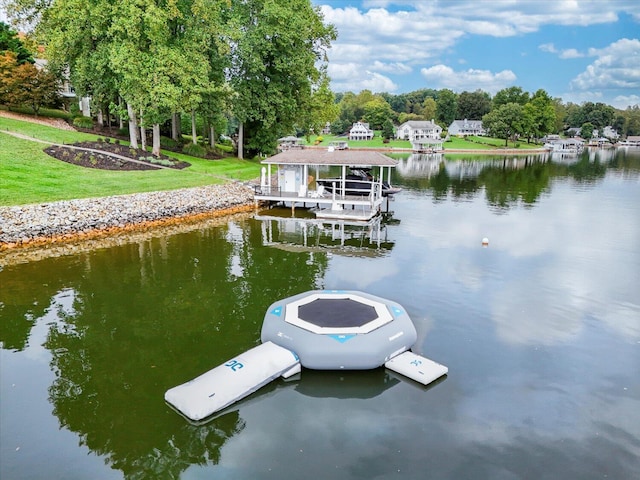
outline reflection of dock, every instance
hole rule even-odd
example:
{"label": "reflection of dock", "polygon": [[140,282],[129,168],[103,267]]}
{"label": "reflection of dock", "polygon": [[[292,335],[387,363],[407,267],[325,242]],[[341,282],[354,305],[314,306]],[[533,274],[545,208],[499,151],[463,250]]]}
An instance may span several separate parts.
{"label": "reflection of dock", "polygon": [[262,235],[263,245],[294,252],[332,252],[340,255],[351,256],[376,257],[385,255],[387,251],[393,248],[394,242],[387,239],[387,229],[380,215],[366,222],[305,218],[291,218],[272,215],[255,215],[255,219],[262,222]]}

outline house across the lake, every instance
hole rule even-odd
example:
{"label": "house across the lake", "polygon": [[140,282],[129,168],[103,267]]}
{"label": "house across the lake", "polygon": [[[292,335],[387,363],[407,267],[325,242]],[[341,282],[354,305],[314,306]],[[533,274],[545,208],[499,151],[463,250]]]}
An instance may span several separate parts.
{"label": "house across the lake", "polygon": [[415,121],[413,120],[405,122],[398,127],[396,131],[396,138],[407,140],[414,142],[427,139],[439,140],[443,129],[433,121],[435,120],[427,121]]}
{"label": "house across the lake", "polygon": [[463,120],[455,120],[449,125],[448,130],[449,134],[453,136],[465,136],[469,135],[478,136],[482,136],[486,135],[486,131],[483,127],[482,120],[471,120],[465,119]]}
{"label": "house across the lake", "polygon": [[291,149],[300,149],[305,147],[301,142],[303,140],[294,136],[286,136],[288,137],[283,137],[277,140],[279,141],[278,150],[283,151]]}
{"label": "house across the lake", "polygon": [[369,140],[373,139],[374,133],[370,128],[368,123],[360,122],[355,122],[349,132],[349,140]]}

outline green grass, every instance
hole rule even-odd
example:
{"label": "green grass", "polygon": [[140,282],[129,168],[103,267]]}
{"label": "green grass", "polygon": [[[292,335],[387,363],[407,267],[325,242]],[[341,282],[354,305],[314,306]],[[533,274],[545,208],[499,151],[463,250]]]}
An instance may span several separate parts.
{"label": "green grass", "polygon": [[[493,138],[489,137],[470,136],[466,138],[452,137],[450,142],[445,142],[444,147],[445,149],[488,149],[505,148],[505,143],[504,139]],[[532,144],[527,144],[526,141],[519,141],[515,142],[509,141],[506,148],[531,149],[540,148],[540,145]]]}
{"label": "green grass", "polygon": [[[487,137],[469,137],[467,139],[456,137],[451,137],[449,141],[445,142],[443,145],[444,150],[450,149],[463,150],[487,150],[505,147],[504,139],[500,139]],[[393,139],[387,144],[383,143],[382,139],[379,131],[375,131],[375,137],[371,140],[366,140],[352,141],[348,140],[344,137],[339,137],[331,135],[322,135],[323,140],[319,145],[324,146],[328,146],[331,141],[347,141],[350,148],[412,148],[411,142],[404,140],[397,140]],[[508,148],[531,149],[540,147],[539,145],[531,144],[524,142],[513,142],[509,141]],[[314,145],[317,137],[312,135],[310,145]]]}
{"label": "green grass", "polygon": [[[353,141],[349,140],[345,137],[340,137],[332,135],[321,135],[323,141],[319,145],[324,146],[328,146],[330,142],[337,141],[347,141],[350,148],[412,148],[411,143],[405,140],[399,140],[391,139],[390,142],[385,144],[382,139],[378,130],[372,140],[363,140]],[[312,135],[310,145],[314,145],[317,137]]]}
{"label": "green grass", "polygon": [[[66,120],[72,118],[71,113],[63,110],[57,109],[41,108],[39,111],[38,117],[58,118]],[[0,106],[0,110],[2,110],[29,115],[34,115],[33,109],[29,107],[13,107],[9,110],[6,106]]]}
{"label": "green grass", "polygon": [[191,163],[191,167],[183,170],[160,170],[121,172],[82,168],[57,160],[43,152],[45,144],[17,138],[2,132],[11,131],[55,143],[69,143],[97,139],[96,135],[61,130],[49,127],[0,117],[0,206],[39,203],[78,198],[88,198],[140,192],[167,190],[223,183],[230,180],[246,181],[260,177],[260,162],[230,158],[219,160],[206,160],[172,152],[163,152],[172,157]]}

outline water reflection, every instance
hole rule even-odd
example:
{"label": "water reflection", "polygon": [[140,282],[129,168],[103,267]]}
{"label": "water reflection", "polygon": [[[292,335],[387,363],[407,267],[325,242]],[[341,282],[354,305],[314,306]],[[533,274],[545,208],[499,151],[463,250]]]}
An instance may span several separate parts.
{"label": "water reflection", "polygon": [[395,220],[383,215],[379,215],[366,222],[362,222],[342,220],[328,220],[305,217],[297,217],[285,216],[289,209],[274,209],[261,212],[255,216],[255,220],[261,223],[263,245],[288,251],[313,253],[318,252],[349,256],[374,257],[387,255],[393,247],[395,242],[389,239],[387,225]]}
{"label": "water reflection", "polygon": [[243,429],[243,423],[237,414],[228,415],[200,429],[185,425],[182,419],[167,409],[162,399],[165,390],[211,368],[257,342],[264,309],[277,297],[285,297],[318,287],[316,280],[326,267],[326,257],[317,254],[311,265],[304,256],[272,249],[269,255],[254,255],[255,246],[262,234],[259,222],[235,224],[231,221],[227,226],[148,240],[78,255],[7,267],[2,270],[0,339],[3,347],[18,350],[27,348],[31,330],[61,291],[72,291],[72,306],[58,309],[58,320],[50,325],[44,346],[51,354],[51,367],[55,377],[48,391],[53,410],[62,427],[78,434],[80,442],[130,478],[175,478],[189,465],[218,461],[220,446],[230,437]]}
{"label": "water reflection", "polygon": [[487,156],[470,159],[460,155],[434,155],[412,154],[400,159],[394,182],[406,186],[412,190],[430,190],[434,202],[439,203],[450,197],[462,202],[474,198],[477,193],[484,190],[488,204],[495,208],[499,212],[520,204],[532,206],[549,190],[554,179],[570,178],[579,183],[591,184],[603,179],[608,169],[621,167],[629,174],[637,177],[640,169],[640,155],[629,154],[611,149],[587,149],[583,153],[566,157],[549,154],[542,154],[515,156]]}

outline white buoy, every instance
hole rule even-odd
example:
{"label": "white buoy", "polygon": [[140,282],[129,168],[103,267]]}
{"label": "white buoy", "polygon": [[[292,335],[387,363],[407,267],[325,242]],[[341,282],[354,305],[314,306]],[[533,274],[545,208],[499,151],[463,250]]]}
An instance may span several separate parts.
{"label": "white buoy", "polygon": [[482,245],[486,247],[489,243],[489,239],[486,237],[485,236],[482,240]]}

